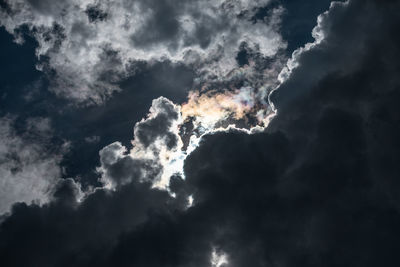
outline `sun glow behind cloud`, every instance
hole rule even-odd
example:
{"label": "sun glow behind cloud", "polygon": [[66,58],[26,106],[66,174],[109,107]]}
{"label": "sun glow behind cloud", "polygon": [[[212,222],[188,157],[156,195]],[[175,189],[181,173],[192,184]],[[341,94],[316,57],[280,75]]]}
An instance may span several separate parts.
{"label": "sun glow behind cloud", "polygon": [[[175,104],[171,101],[163,97],[154,99],[148,115],[134,126],[134,136],[131,150],[118,143],[111,144],[103,149],[100,154],[102,165],[98,169],[102,176],[101,181],[110,189],[128,183],[133,179],[148,180],[152,181],[154,187],[168,190],[170,178],[174,175],[178,175],[185,179],[183,168],[186,157],[198,147],[203,136],[217,132],[240,131],[250,134],[261,131],[267,126],[269,121],[276,114],[264,100],[265,93],[247,86],[230,91],[226,90],[201,92],[191,92],[186,102],[181,105]],[[113,176],[113,168],[123,168],[128,170],[117,181]],[[125,162],[119,167],[113,167],[119,162]]]}
{"label": "sun glow behind cloud", "polygon": [[[175,103],[163,97],[155,99],[147,117],[135,125],[131,148],[111,144],[103,150],[103,163],[110,166],[100,166],[101,181],[111,188],[131,181],[135,175],[144,180],[151,178],[156,187],[167,188],[171,175],[178,174],[184,177],[183,168],[184,160],[199,144],[202,136],[218,131],[241,130],[251,133],[267,126],[274,112],[266,99],[270,91],[276,87],[278,75],[286,59],[280,52],[287,47],[280,33],[280,26],[283,7],[274,6],[270,0],[246,0],[190,1],[166,2],[162,5],[155,5],[156,1],[91,1],[87,0],[61,1],[49,1],[45,4],[20,0],[7,0],[10,13],[0,9],[0,23],[8,32],[13,33],[16,41],[23,42],[23,35],[16,32],[23,24],[38,43],[36,54],[39,60],[36,67],[51,77],[50,90],[60,97],[64,97],[79,105],[103,103],[116,91],[120,91],[119,83],[134,75],[143,62],[149,67],[158,62],[181,65],[192,70],[196,76],[192,86],[202,90],[191,90],[185,103]],[[135,166],[118,181],[109,177],[114,175],[106,170],[121,160]],[[259,9],[269,7],[269,13],[261,19],[254,19]],[[246,55],[246,63],[239,63],[238,56],[243,51]],[[108,160],[107,155],[116,155],[116,162]]]}
{"label": "sun glow behind cloud", "polygon": [[[202,93],[198,91],[190,91],[187,102],[179,106],[180,114],[179,120],[174,125],[174,130],[177,134],[179,140],[177,149],[172,151],[161,147],[159,156],[163,171],[159,181],[153,185],[160,188],[167,188],[171,175],[178,174],[184,178],[183,168],[186,157],[197,148],[200,143],[202,136],[216,132],[235,130],[243,131],[249,134],[261,131],[266,127],[275,114],[272,108],[265,102],[263,97],[266,92],[258,92],[254,89],[250,87],[244,87],[231,91],[225,90],[221,92],[213,91]],[[190,130],[182,131],[182,129],[187,123],[191,124]],[[185,138],[187,144],[185,145]]]}
{"label": "sun glow behind cloud", "polygon": [[255,98],[253,90],[250,88],[241,88],[243,89],[238,89],[233,92],[228,91],[220,93],[218,92],[209,92],[202,94],[197,91],[189,92],[188,101],[182,105],[182,115],[184,120],[193,117],[195,123],[207,128],[213,128],[217,123],[230,117],[237,120],[241,119],[255,107]]}
{"label": "sun glow behind cloud", "polygon": [[212,251],[211,260],[211,266],[213,267],[217,267],[226,266],[227,263],[228,265],[228,258],[226,254],[221,252],[217,252],[215,249]]}
{"label": "sun glow behind cloud", "polygon": [[[131,148],[116,142],[105,147],[100,152],[101,164],[98,168],[104,186],[112,189],[130,182],[134,179],[151,180],[155,187],[167,189],[170,177],[176,174],[184,177],[183,167],[186,157],[198,147],[203,136],[216,132],[236,130],[251,133],[263,130],[275,113],[267,99],[272,89],[276,88],[278,76],[286,60],[281,51],[287,47],[278,30],[283,9],[272,5],[270,0],[179,1],[180,5],[166,3],[167,10],[159,9],[149,1],[130,3],[120,0],[109,2],[74,0],[74,4],[60,1],[51,1],[48,5],[36,4],[26,4],[24,0],[8,1],[11,13],[4,13],[0,22],[9,33],[13,32],[16,40],[22,41],[23,37],[13,31],[22,25],[28,25],[27,29],[38,42],[36,54],[48,58],[45,62],[39,61],[37,67],[45,73],[57,73],[51,80],[50,89],[57,95],[68,99],[77,104],[102,103],[111,96],[113,91],[121,89],[117,85],[127,77],[135,74],[138,62],[144,62],[148,68],[157,62],[181,65],[194,70],[195,78],[185,103],[177,103],[163,97],[155,98],[147,116],[135,124]],[[158,15],[165,11],[170,11],[172,24],[167,26],[171,33],[164,37],[165,25]],[[258,8],[269,7],[271,11],[261,20],[254,21]],[[116,177],[114,168],[127,168],[120,179]],[[244,64],[237,57],[244,52],[247,56]],[[147,35],[149,24],[154,35]]]}

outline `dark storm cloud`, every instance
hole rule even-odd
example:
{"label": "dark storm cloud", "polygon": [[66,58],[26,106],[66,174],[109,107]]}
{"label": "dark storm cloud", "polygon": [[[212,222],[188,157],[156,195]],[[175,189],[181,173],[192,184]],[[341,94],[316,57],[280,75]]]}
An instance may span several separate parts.
{"label": "dark storm cloud", "polygon": [[[116,193],[101,190],[97,191],[80,204],[72,202],[76,187],[71,180],[66,180],[55,193],[56,201],[42,208],[34,205],[29,207],[25,204],[16,204],[13,209],[13,214],[20,214],[20,215],[4,222],[1,227],[3,235],[0,243],[3,266],[33,266],[37,264],[45,266],[90,266],[102,263],[118,241],[118,236],[124,232],[131,230],[147,220],[152,214],[160,211],[167,212],[171,209],[165,204],[170,200],[168,193],[150,189],[150,184],[134,182],[122,188]],[[24,257],[17,256],[16,251],[24,252]],[[30,232],[32,228],[37,228],[34,232]],[[36,242],[33,247],[31,242]],[[41,250],[46,248],[47,252]]]}
{"label": "dark storm cloud", "polygon": [[314,28],[317,16],[328,9],[331,2],[331,0],[307,1],[285,0],[273,0],[269,6],[258,8],[253,18],[253,20],[257,21],[269,18],[273,9],[282,5],[284,9],[282,17],[281,27],[280,31],[283,37],[288,43],[287,52],[291,54],[294,50],[308,42],[312,42],[311,30]]}
{"label": "dark storm cloud", "polygon": [[[348,5],[342,2],[335,2],[331,8],[329,14],[322,14],[319,19],[319,24],[313,31],[313,35],[317,40],[314,44],[307,46],[296,51],[289,65],[289,69],[281,73],[283,81],[290,73],[290,79],[284,82],[276,92],[273,97],[273,101],[278,109],[290,103],[291,99],[307,93],[306,91],[313,89],[321,80],[329,74],[347,75],[362,67],[365,62],[375,51],[379,47],[383,48],[389,44],[381,36],[391,39],[396,38],[390,30],[385,24],[393,21],[382,21],[381,15],[371,8],[372,3],[351,3],[348,8],[361,11],[354,14],[342,7]],[[307,65],[307,68],[295,68],[291,70],[295,65]],[[330,17],[336,17],[339,19],[335,23],[331,21]],[[370,34],[383,31],[379,36]],[[308,78],[310,72],[313,73],[313,78]],[[295,90],[291,89],[296,86]]]}
{"label": "dark storm cloud", "polygon": [[[397,33],[400,23],[398,1],[354,0],[345,5],[337,5],[319,22],[325,39],[294,57],[297,66],[272,97],[279,113],[265,132],[252,135],[238,132],[221,133],[205,136],[200,146],[190,155],[185,164],[186,180],[176,177],[172,179],[171,190],[176,193],[176,199],[135,179],[115,191],[97,190],[79,204],[74,203],[76,188],[70,179],[55,194],[56,200],[41,208],[35,205],[16,204],[10,217],[5,218],[0,227],[0,258],[4,266],[210,266],[213,253],[227,256],[228,266],[399,266],[398,245],[400,219],[399,208],[399,137],[400,40]],[[193,206],[184,210],[185,200],[190,194],[194,199]],[[107,160],[113,161],[113,154],[108,154]]]}
{"label": "dark storm cloud", "polygon": [[326,39],[296,59],[299,66],[277,91],[273,99],[278,109],[278,116],[272,121],[266,133],[252,136],[238,134],[208,136],[186,162],[187,186],[195,201],[192,211],[205,206],[207,218],[216,218],[222,235],[213,242],[230,258],[228,266],[341,266],[396,266],[400,263],[397,257],[400,215],[398,198],[400,169],[396,163],[399,159],[399,109],[397,104],[400,99],[399,61],[400,40],[395,33],[400,21],[396,14],[400,7],[399,2],[361,1],[352,1],[347,5],[335,5],[321,22]]}

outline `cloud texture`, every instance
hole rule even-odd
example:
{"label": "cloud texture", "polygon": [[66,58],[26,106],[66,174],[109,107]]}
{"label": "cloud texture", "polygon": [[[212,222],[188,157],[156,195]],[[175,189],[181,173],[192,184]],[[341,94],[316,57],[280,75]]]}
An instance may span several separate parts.
{"label": "cloud texture", "polygon": [[25,126],[26,130],[25,134],[19,135],[16,131],[15,127],[16,119],[10,116],[0,118],[0,215],[9,211],[12,204],[16,202],[21,202],[43,204],[50,200],[54,187],[61,176],[61,168],[58,166],[61,159],[61,151],[50,151],[47,145],[49,136],[51,129],[50,122],[44,118],[32,118],[27,121]]}
{"label": "cloud texture", "polygon": [[[250,135],[236,129],[205,135],[197,148],[184,161],[185,178],[175,174],[168,183],[170,192],[152,187],[153,172],[143,176],[138,170],[147,169],[147,165],[134,159],[138,153],[153,155],[158,143],[172,149],[179,147],[173,136],[177,131],[174,124],[179,118],[179,107],[164,98],[154,100],[148,117],[135,125],[133,147],[130,151],[118,142],[105,147],[100,153],[104,177],[117,185],[115,190],[101,188],[86,196],[79,204],[76,200],[77,186],[72,180],[66,180],[57,187],[53,201],[41,207],[22,203],[14,205],[11,215],[3,219],[0,228],[0,258],[4,266],[183,266],[230,266],[297,266],[399,266],[398,243],[400,218],[399,177],[400,144],[398,140],[399,133],[400,69],[400,40],[397,33],[400,23],[398,13],[400,1],[352,0],[345,3],[334,3],[328,12],[321,16],[314,31],[317,41],[295,52],[288,68],[282,72],[280,85],[270,98],[279,112],[264,131]],[[102,13],[95,13],[99,20],[104,19]]]}
{"label": "cloud texture", "polygon": [[37,68],[46,72],[51,78],[53,91],[59,95],[72,99],[80,103],[100,103],[114,91],[119,89],[118,83],[125,77],[134,73],[137,69],[134,62],[143,61],[150,63],[167,60],[174,63],[183,63],[194,68],[200,77],[222,77],[238,67],[235,58],[241,46],[245,45],[248,51],[264,57],[274,57],[285,45],[278,31],[281,9],[277,7],[267,20],[254,23],[251,19],[258,7],[268,6],[270,0],[251,1],[243,0],[211,1],[206,0],[198,1],[90,1],[84,0],[54,1],[18,0],[6,1],[1,11],[1,23],[9,32],[13,34],[18,42],[23,42],[23,26],[35,37],[39,44],[36,53],[40,60]]}

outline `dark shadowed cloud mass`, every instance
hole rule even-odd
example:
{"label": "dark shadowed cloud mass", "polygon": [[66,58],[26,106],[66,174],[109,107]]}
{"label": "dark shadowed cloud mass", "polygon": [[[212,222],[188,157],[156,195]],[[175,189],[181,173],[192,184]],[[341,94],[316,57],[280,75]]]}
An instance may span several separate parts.
{"label": "dark shadowed cloud mass", "polygon": [[[1,1],[1,47],[0,149],[0,266],[78,266],[209,267],[399,266],[400,210],[400,73],[399,0],[301,1],[177,1],[19,1]],[[225,45],[218,56],[213,54],[221,39]]]}

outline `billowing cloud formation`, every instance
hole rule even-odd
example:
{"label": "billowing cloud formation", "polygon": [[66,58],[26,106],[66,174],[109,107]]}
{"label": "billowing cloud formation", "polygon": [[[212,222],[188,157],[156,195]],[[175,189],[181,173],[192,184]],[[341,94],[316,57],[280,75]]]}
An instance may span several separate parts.
{"label": "billowing cloud formation", "polygon": [[118,88],[117,83],[124,77],[135,72],[134,62],[141,61],[147,62],[168,60],[172,62],[181,62],[194,68],[202,76],[214,76],[221,77],[237,67],[236,55],[243,44],[249,52],[264,57],[273,57],[285,45],[277,31],[280,19],[281,8],[275,8],[268,20],[255,22],[251,19],[257,7],[269,5],[269,0],[248,1],[244,0],[208,1],[154,1],[88,1],[84,0],[62,1],[11,0],[5,2],[1,11],[0,22],[8,31],[16,36],[17,41],[22,41],[21,27],[26,26],[39,43],[36,53],[40,60],[38,67],[53,77],[52,88],[58,94],[82,102],[93,101],[99,103]]}
{"label": "billowing cloud formation", "polygon": [[[315,39],[313,43],[306,44],[305,46],[294,51],[292,58],[288,61],[287,65],[278,76],[281,84],[273,94],[277,95],[272,97],[278,110],[292,99],[300,95],[305,94],[312,89],[327,75],[333,73],[345,75],[353,72],[363,64],[362,60],[370,51],[365,47],[368,42],[375,41],[367,30],[378,31],[377,26],[372,25],[366,20],[375,21],[380,19],[379,15],[370,10],[365,7],[360,7],[360,9],[365,9],[366,14],[357,18],[357,23],[360,28],[357,34],[341,25],[336,25],[331,23],[331,17],[340,17],[342,24],[350,23],[356,19],[346,12],[346,7],[350,2],[340,2],[336,1],[331,4],[329,12],[325,12],[318,17],[318,25],[313,29],[312,34]],[[337,36],[335,32],[337,26],[341,28],[341,35]],[[313,73],[313,79],[307,79],[309,72]],[[309,68],[300,68],[306,62]],[[296,87],[296,90],[286,89]],[[279,95],[279,100],[273,98]],[[344,41],[348,45],[342,45]],[[366,2],[366,6],[371,5]],[[346,65],[346,69],[341,67]],[[328,50],[330,54],[326,54]],[[314,56],[318,53],[318,57]]]}
{"label": "billowing cloud formation", "polygon": [[26,131],[24,135],[19,135],[14,128],[15,118],[8,116],[0,118],[0,214],[6,213],[14,202],[24,202],[28,203],[35,202],[43,204],[49,201],[53,188],[61,176],[61,170],[59,164],[62,155],[52,154],[46,146],[51,130],[49,119],[41,118],[32,118],[27,121],[26,126]]}
{"label": "billowing cloud formation", "polygon": [[[234,130],[206,135],[199,146],[185,161],[185,180],[175,175],[169,185],[176,198],[152,186],[147,180],[132,179],[114,191],[105,189],[96,190],[78,205],[72,197],[77,189],[69,179],[56,193],[58,199],[42,207],[21,203],[14,206],[12,213],[0,224],[0,258],[4,266],[175,266],[225,266],[297,266],[364,266],[399,267],[398,244],[400,218],[399,179],[399,139],[400,65],[397,59],[400,54],[400,39],[397,34],[400,23],[398,13],[400,1],[352,0],[347,4],[334,4],[330,12],[322,17],[324,41],[297,54],[298,67],[294,68],[271,98],[279,112],[264,132],[251,135]],[[103,156],[104,162],[112,163],[128,152],[119,144],[113,144]],[[351,65],[340,63],[339,43],[349,49],[359,49]],[[159,114],[168,114],[172,105],[162,99],[152,106],[159,107],[148,120],[156,119]],[[317,76],[313,74],[316,62],[321,71]],[[193,203],[188,209],[187,197],[192,195]],[[151,133],[152,138],[159,139],[161,135]]]}
{"label": "billowing cloud formation", "polygon": [[181,150],[183,144],[179,135],[179,126],[182,121],[179,108],[166,98],[161,97],[153,101],[148,117],[137,123],[134,128],[134,138],[132,142],[132,148],[128,153],[127,148],[118,142],[111,144],[100,151],[100,156],[101,166],[99,170],[103,175],[102,180],[108,188],[114,188],[132,182],[132,180],[153,182],[154,184],[164,188],[168,185],[170,176],[181,172],[183,167],[184,152]]}
{"label": "billowing cloud formation", "polygon": [[133,180],[152,182],[154,186],[167,189],[171,176],[176,175],[184,176],[183,165],[185,158],[198,146],[202,136],[215,131],[228,131],[232,128],[237,129],[242,125],[248,129],[255,129],[254,126],[260,126],[257,131],[268,125],[270,117],[274,114],[266,103],[261,102],[262,97],[254,92],[254,88],[244,87],[239,90],[221,92],[211,91],[201,94],[191,91],[187,102],[180,106],[163,97],[153,100],[148,116],[137,123],[134,128],[134,137],[130,151],[118,141],[103,148],[100,152],[100,158],[101,166],[97,169],[102,175],[101,181],[105,184],[106,188],[114,188],[129,183]]}

